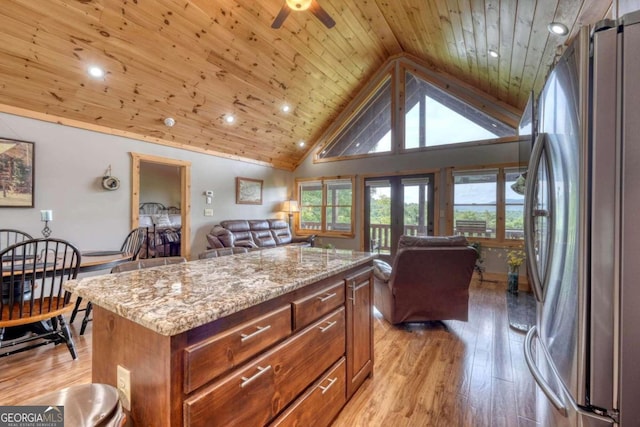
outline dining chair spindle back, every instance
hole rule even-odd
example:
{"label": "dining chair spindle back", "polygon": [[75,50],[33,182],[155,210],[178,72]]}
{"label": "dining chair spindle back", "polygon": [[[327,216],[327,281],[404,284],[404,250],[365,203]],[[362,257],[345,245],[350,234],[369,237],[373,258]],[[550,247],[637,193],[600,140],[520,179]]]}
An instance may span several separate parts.
{"label": "dining chair spindle back", "polygon": [[64,240],[52,238],[24,240],[0,251],[2,262],[2,297],[0,301],[0,356],[6,356],[51,343],[65,343],[74,360],[77,355],[69,327],[63,315],[72,310],[71,294],[63,288],[63,283],[68,280],[76,279],[81,259],[80,251],[72,244]]}

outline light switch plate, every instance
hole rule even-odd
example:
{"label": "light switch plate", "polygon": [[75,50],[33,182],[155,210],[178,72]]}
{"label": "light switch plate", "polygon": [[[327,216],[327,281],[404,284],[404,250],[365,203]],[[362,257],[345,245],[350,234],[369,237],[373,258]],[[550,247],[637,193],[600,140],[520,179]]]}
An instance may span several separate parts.
{"label": "light switch plate", "polygon": [[204,210],[204,216],[213,216],[213,209],[207,208],[205,209]]}

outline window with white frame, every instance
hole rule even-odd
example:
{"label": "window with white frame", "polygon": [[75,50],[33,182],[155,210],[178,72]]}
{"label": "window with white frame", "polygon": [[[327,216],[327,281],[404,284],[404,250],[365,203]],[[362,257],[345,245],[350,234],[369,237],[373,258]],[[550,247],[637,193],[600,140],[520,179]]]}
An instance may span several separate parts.
{"label": "window with white frame", "polygon": [[320,179],[303,180],[297,181],[297,186],[300,203],[300,213],[298,231],[302,233],[307,231],[326,234],[347,235],[352,235],[354,230],[353,207],[354,203],[353,178],[318,178]]}

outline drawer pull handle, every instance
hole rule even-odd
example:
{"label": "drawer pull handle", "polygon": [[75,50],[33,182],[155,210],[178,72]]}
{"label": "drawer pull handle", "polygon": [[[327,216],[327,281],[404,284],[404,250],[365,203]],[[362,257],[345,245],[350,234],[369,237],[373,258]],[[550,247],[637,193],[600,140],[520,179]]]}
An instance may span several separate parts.
{"label": "drawer pull handle", "polygon": [[328,322],[328,325],[324,327],[321,327],[319,328],[321,332],[325,332],[326,331],[332,327],[338,322],[336,321],[332,321],[334,322]]}
{"label": "drawer pull handle", "polygon": [[318,387],[322,390],[322,394],[323,394],[329,390],[337,380],[337,377],[334,378],[329,380],[329,384],[326,386],[320,386]]}
{"label": "drawer pull handle", "polygon": [[259,326],[255,326],[257,330],[250,334],[241,334],[241,342],[245,342],[245,341],[250,339],[269,329],[270,329],[271,325],[268,325],[263,327]]}
{"label": "drawer pull handle", "polygon": [[336,296],[338,294],[336,293],[330,293],[332,294],[328,294],[322,297],[318,297],[318,299],[321,301],[319,302],[324,302]]}
{"label": "drawer pull handle", "polygon": [[267,372],[271,369],[271,365],[269,365],[263,368],[257,365],[257,370],[260,372],[258,372],[250,378],[242,377],[240,378],[242,379],[241,388],[243,388]]}

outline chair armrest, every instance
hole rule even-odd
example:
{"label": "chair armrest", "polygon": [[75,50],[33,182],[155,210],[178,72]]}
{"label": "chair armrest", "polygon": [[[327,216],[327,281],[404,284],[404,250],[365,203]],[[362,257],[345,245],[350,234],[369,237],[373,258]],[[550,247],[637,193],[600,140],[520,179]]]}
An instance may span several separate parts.
{"label": "chair armrest", "polygon": [[392,271],[392,267],[386,262],[382,260],[374,259],[373,262],[373,270],[374,276],[385,283],[389,282]]}

